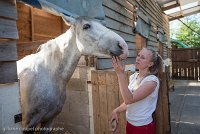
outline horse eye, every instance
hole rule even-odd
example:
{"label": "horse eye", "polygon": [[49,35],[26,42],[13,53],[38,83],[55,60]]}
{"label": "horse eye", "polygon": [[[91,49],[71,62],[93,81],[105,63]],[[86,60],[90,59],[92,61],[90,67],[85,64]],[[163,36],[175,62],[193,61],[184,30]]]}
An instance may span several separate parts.
{"label": "horse eye", "polygon": [[83,30],[84,28],[85,30],[90,28],[92,26],[89,24],[84,24],[83,26]]}

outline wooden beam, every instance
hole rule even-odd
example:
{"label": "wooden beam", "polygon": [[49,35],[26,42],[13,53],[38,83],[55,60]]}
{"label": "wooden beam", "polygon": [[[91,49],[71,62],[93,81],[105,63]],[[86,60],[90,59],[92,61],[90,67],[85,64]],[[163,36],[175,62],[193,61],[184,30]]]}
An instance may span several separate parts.
{"label": "wooden beam", "polygon": [[1,84],[13,82],[17,82],[18,80],[17,73],[17,69],[16,62],[0,62],[0,71],[1,69],[0,74],[0,82]]}
{"label": "wooden beam", "polygon": [[168,6],[164,7],[161,7],[162,11],[164,11],[177,7],[181,5],[178,3]]}
{"label": "wooden beam", "polygon": [[118,31],[120,31],[124,33],[131,34],[133,35],[134,34],[133,31],[133,27],[126,25],[111,18],[107,17],[105,19],[106,23],[106,27],[107,27],[113,30],[114,29]]}
{"label": "wooden beam", "polygon": [[4,42],[0,42],[0,61],[16,61],[17,59],[17,52],[16,43],[15,41],[11,41],[7,42],[3,41]]}
{"label": "wooden beam", "polygon": [[20,38],[18,37],[18,33],[17,29],[16,20],[11,20],[3,18],[0,18],[0,38],[12,39],[16,39]]}
{"label": "wooden beam", "polygon": [[170,17],[169,20],[170,21],[171,21],[184,17],[183,15],[179,15],[179,16]]}
{"label": "wooden beam", "polygon": [[15,0],[8,0],[10,1],[6,0],[1,0],[0,3],[0,16],[3,17],[8,18],[13,20],[17,20],[17,11],[15,5],[16,7]]}
{"label": "wooden beam", "polygon": [[[133,20],[135,20],[135,18],[134,13],[129,10],[127,10],[127,8],[120,4],[114,1],[103,0],[103,6],[109,8],[110,10],[114,10],[116,12]],[[106,11],[105,14],[107,14]]]}
{"label": "wooden beam", "polygon": [[[96,62],[96,66],[97,70],[111,69],[112,67],[112,63],[110,58],[104,58],[106,59],[100,58],[102,59],[98,58]],[[130,57],[132,58],[127,58],[124,62],[126,65],[135,63],[135,57]],[[135,53],[136,55],[136,52]]]}
{"label": "wooden beam", "polygon": [[34,41],[34,19],[33,10],[30,6],[30,11],[31,25],[31,41]]}
{"label": "wooden beam", "polygon": [[132,27],[134,27],[133,19],[131,19],[118,13],[114,10],[111,10],[111,9],[104,6],[103,8],[106,14],[106,16],[110,17],[111,18],[124,24],[128,25]]}
{"label": "wooden beam", "polygon": [[[119,4],[123,6],[127,9],[133,12],[135,11],[135,9],[134,5],[133,5],[129,3],[125,0],[112,0]],[[104,0],[104,1],[105,1],[106,0]]]}

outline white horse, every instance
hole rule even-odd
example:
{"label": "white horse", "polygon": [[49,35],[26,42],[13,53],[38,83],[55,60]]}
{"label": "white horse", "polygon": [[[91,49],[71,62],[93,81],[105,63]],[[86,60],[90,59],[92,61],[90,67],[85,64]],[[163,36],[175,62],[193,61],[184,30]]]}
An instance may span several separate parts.
{"label": "white horse", "polygon": [[[118,56],[125,60],[128,54],[128,47],[124,40],[118,35],[112,31],[108,29],[98,22],[92,19],[85,17],[72,18],[66,16],[62,18],[66,21],[65,22],[71,25],[70,29],[65,33],[54,39],[49,41],[41,46],[39,52],[27,56],[17,62],[18,75],[20,80],[20,90],[22,109],[23,121],[24,126],[28,129],[33,127],[37,127],[40,123],[42,128],[43,127],[47,128],[51,127],[53,119],[60,113],[65,102],[66,96],[66,86],[76,67],[81,56],[83,55],[106,56]],[[49,133],[49,131],[44,131],[44,133]]]}

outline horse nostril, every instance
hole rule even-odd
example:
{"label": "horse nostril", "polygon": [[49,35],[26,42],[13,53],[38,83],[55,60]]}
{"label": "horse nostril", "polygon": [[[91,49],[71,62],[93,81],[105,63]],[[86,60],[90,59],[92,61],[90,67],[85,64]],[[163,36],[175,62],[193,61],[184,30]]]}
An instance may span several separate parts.
{"label": "horse nostril", "polygon": [[118,43],[118,47],[121,49],[123,49],[121,45]]}

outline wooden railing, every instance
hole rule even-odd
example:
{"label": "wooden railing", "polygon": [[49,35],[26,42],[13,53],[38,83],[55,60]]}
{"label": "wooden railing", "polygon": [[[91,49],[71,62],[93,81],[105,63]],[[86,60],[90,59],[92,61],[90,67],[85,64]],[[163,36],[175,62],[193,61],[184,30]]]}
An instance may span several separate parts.
{"label": "wooden railing", "polygon": [[188,80],[199,80],[200,78],[200,48],[193,48],[187,49],[180,48],[176,49],[172,49],[172,77],[173,79]]}

